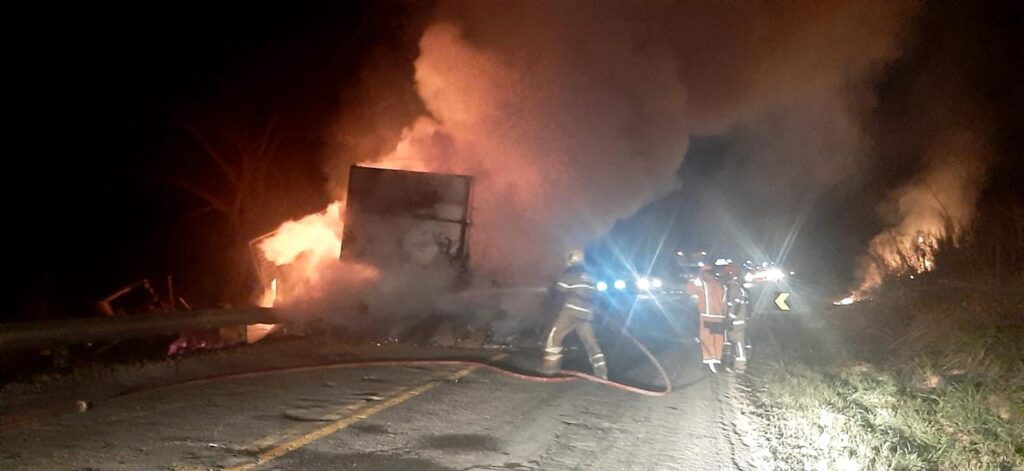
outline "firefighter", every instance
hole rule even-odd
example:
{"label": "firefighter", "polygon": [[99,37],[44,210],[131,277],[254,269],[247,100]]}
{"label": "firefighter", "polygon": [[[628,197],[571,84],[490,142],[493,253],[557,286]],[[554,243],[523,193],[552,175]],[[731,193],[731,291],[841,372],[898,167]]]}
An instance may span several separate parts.
{"label": "firefighter", "polygon": [[711,372],[717,374],[717,366],[721,364],[727,326],[726,319],[726,290],[724,284],[714,276],[711,266],[705,258],[707,253],[697,252],[698,258],[691,258],[689,266],[697,269],[687,285],[687,292],[695,301],[699,317],[699,342],[701,346],[703,363],[707,365]]}
{"label": "firefighter", "polygon": [[716,261],[716,275],[725,286],[726,292],[726,309],[727,321],[730,325],[727,335],[726,344],[731,346],[737,371],[744,371],[746,364],[749,347],[747,336],[747,325],[749,321],[749,295],[744,286],[741,277],[742,272],[739,266],[731,260]]}
{"label": "firefighter", "polygon": [[586,351],[595,376],[607,379],[607,370],[605,357],[596,339],[593,325],[596,290],[595,284],[584,268],[584,251],[576,249],[569,253],[565,269],[555,285],[555,291],[562,296],[562,306],[546,338],[542,369],[545,374],[555,374],[560,370],[564,351],[563,343],[566,336],[575,331]]}

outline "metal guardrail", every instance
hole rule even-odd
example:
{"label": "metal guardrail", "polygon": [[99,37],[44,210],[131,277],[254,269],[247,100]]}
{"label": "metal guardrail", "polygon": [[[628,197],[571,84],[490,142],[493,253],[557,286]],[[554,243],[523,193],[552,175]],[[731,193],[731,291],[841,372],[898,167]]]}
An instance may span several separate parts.
{"label": "metal guardrail", "polygon": [[165,335],[171,335],[187,330],[198,330],[261,323],[279,323],[284,321],[279,311],[267,308],[245,308],[170,312],[139,315],[22,323],[0,324],[0,351],[34,348],[44,348],[132,338],[144,338]]}

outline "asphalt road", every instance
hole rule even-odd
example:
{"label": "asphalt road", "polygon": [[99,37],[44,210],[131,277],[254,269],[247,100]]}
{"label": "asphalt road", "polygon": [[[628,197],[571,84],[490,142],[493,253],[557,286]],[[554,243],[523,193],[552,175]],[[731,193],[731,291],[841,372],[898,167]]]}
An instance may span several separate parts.
{"label": "asphalt road", "polygon": [[[738,443],[731,426],[733,413],[729,398],[732,379],[726,375],[712,376],[700,368],[695,344],[660,342],[655,351],[670,372],[676,391],[666,397],[647,397],[582,380],[564,383],[542,383],[513,378],[487,369],[462,366],[370,367],[319,369],[237,377],[141,392],[98,404],[86,412],[49,419],[0,433],[0,469],[68,469],[87,470],[192,469],[324,470],[349,469],[479,470],[574,469],[737,469]],[[614,379],[657,387],[657,374],[625,345],[606,344]]]}

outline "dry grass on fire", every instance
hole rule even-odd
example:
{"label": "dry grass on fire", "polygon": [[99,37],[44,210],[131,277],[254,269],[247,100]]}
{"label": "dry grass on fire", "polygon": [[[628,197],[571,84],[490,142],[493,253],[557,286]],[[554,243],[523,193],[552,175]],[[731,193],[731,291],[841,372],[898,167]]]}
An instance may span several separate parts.
{"label": "dry grass on fire", "polygon": [[763,418],[760,422],[779,469],[1024,469],[1024,290],[1019,280],[1001,287],[952,285],[920,279],[891,284],[871,301],[832,310],[817,319],[777,319],[769,327],[773,341],[767,341],[761,360],[753,365],[748,379]]}

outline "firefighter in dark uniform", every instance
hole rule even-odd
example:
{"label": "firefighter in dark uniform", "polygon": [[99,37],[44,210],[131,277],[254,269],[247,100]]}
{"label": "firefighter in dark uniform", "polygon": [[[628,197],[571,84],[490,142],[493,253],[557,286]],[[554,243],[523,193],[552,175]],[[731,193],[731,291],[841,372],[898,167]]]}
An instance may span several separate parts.
{"label": "firefighter in dark uniform", "polygon": [[605,357],[596,339],[593,325],[596,290],[595,284],[584,268],[584,254],[582,250],[574,250],[569,253],[566,267],[555,286],[556,292],[561,295],[562,301],[561,308],[546,338],[542,369],[545,374],[556,374],[561,368],[564,348],[563,343],[567,335],[575,331],[586,351],[595,376],[607,379],[607,369]]}
{"label": "firefighter in dark uniform", "polygon": [[736,370],[742,372],[745,368],[748,356],[749,343],[747,337],[749,317],[749,295],[743,284],[740,267],[730,259],[716,261],[716,274],[725,285],[726,291],[727,319],[731,326],[727,338],[727,345],[731,345]]}

